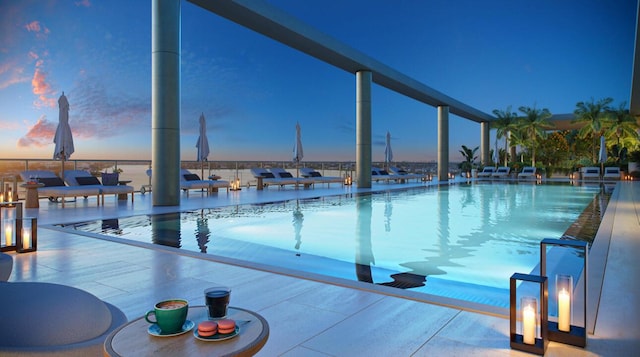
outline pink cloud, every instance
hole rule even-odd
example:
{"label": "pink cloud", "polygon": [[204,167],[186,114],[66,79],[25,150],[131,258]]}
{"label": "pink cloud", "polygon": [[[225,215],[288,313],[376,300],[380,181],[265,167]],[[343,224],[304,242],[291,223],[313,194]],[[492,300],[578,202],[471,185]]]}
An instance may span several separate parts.
{"label": "pink cloud", "polygon": [[77,6],[90,7],[91,5],[91,4],[90,0],[83,0],[75,2],[76,7]]}
{"label": "pink cloud", "polygon": [[36,33],[36,37],[39,38],[44,39],[50,34],[50,30],[44,26],[39,23],[41,22],[35,20],[23,26],[27,29],[28,32],[32,32]]}
{"label": "pink cloud", "polygon": [[17,144],[17,148],[36,147],[42,147],[52,144],[57,124],[58,123],[49,122],[43,114],[33,126],[29,127],[28,131],[26,135],[18,139]]}
{"label": "pink cloud", "polygon": [[33,77],[31,81],[33,93],[37,95],[38,99],[33,103],[37,108],[48,107],[56,107],[56,98],[49,97],[55,92],[48,81],[48,74],[42,68],[44,63],[42,59],[38,59],[36,62],[36,66]]}
{"label": "pink cloud", "polygon": [[7,88],[15,84],[27,82],[29,81],[29,77],[24,75],[24,69],[21,67],[16,65],[16,61],[11,61],[0,65],[0,90]]}
{"label": "pink cloud", "polygon": [[41,30],[40,24],[39,21],[33,21],[25,25],[25,28],[30,32],[40,32]]}

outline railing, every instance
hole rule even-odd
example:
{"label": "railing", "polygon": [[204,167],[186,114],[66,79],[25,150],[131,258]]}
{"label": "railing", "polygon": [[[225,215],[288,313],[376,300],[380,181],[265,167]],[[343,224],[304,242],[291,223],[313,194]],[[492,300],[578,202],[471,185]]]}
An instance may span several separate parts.
{"label": "railing", "polygon": [[[355,168],[355,162],[303,162],[297,167],[295,163],[280,161],[211,161],[207,162],[189,161],[181,161],[181,168],[187,169],[203,178],[215,175],[220,176],[222,180],[234,181],[237,177],[243,187],[256,181],[249,170],[254,167],[282,167],[294,174],[298,168],[309,167],[316,169],[325,176],[338,176],[343,177],[347,175],[354,176]],[[151,160],[69,160],[64,162],[64,170],[86,170],[99,177],[102,172],[120,172],[120,179],[131,181],[130,185],[138,192],[144,186],[148,188],[151,183],[151,178],[145,173],[151,166]],[[24,197],[24,190],[18,186],[21,182],[20,173],[27,170],[44,170],[51,171],[60,177],[63,170],[63,162],[55,160],[33,159],[0,159],[0,176],[2,191],[6,191],[6,185],[11,185],[14,192],[18,192],[19,197]],[[397,163],[408,171],[430,173],[434,173],[436,169],[436,163],[408,163]],[[374,161],[373,166],[385,167],[384,163]]]}

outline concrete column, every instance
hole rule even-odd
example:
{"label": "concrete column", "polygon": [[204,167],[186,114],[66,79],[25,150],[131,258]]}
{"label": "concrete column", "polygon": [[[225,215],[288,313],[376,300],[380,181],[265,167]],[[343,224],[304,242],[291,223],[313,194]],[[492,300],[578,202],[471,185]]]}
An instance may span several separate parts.
{"label": "concrete column", "polygon": [[152,169],[152,202],[154,206],[171,206],[180,204],[180,188],[179,181],[180,159],[180,57],[181,19],[180,0],[152,0]]}
{"label": "concrete column", "polygon": [[440,182],[444,182],[448,181],[449,161],[449,106],[437,106],[438,116],[438,179]]}
{"label": "concrete column", "polygon": [[479,125],[481,125],[481,143],[480,147],[481,153],[481,163],[483,166],[487,166],[491,160],[490,155],[490,127],[489,122],[483,122]]}
{"label": "concrete column", "polygon": [[371,188],[372,139],[371,118],[371,93],[372,73],[369,71],[358,71],[356,74],[356,170],[356,183],[359,188]]}

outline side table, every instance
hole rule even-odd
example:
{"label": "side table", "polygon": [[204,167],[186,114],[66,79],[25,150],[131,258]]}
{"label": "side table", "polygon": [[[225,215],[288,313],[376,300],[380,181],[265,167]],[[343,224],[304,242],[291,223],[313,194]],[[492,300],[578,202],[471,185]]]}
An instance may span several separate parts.
{"label": "side table", "polygon": [[[127,198],[128,198],[126,193],[124,194],[118,194],[117,200],[125,200],[126,202]],[[131,180],[119,180],[118,183],[118,185],[126,185],[132,182]]]}
{"label": "side table", "polygon": [[269,326],[266,320],[257,313],[244,309],[232,307],[228,307],[228,318],[236,320],[239,330],[238,336],[223,341],[203,341],[195,338],[194,333],[199,322],[208,320],[207,306],[190,306],[187,318],[195,323],[194,329],[178,336],[164,337],[151,336],[148,332],[149,324],[142,316],[122,326],[111,333],[104,342],[104,356],[252,356],[263,347],[269,337]]}
{"label": "side table", "polygon": [[40,187],[44,187],[45,185],[41,183],[24,183],[20,185],[20,186],[26,189],[25,208],[39,208],[39,200],[38,193],[37,189]]}

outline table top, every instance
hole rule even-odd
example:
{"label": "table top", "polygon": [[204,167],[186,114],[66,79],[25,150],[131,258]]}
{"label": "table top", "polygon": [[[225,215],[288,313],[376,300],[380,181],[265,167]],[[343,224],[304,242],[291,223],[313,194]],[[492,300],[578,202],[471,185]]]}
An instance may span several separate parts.
{"label": "table top", "polygon": [[164,337],[151,336],[148,332],[150,325],[143,317],[135,319],[113,331],[106,339],[104,345],[104,356],[111,356],[206,356],[252,356],[262,348],[268,339],[269,329],[267,321],[257,313],[244,309],[229,306],[228,313],[228,318],[235,320],[239,329],[239,334],[235,337],[226,340],[214,341],[203,341],[195,338],[194,333],[199,323],[208,319],[207,306],[190,306],[187,319],[195,323],[194,329],[178,336]]}
{"label": "table top", "polygon": [[119,185],[125,185],[132,182],[131,180],[120,180],[118,181]]}

